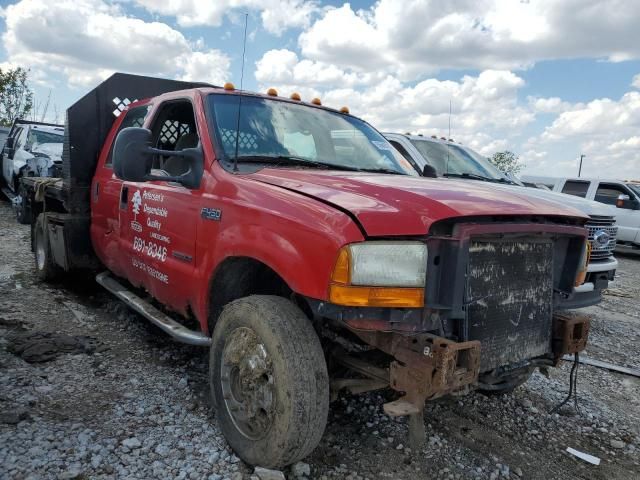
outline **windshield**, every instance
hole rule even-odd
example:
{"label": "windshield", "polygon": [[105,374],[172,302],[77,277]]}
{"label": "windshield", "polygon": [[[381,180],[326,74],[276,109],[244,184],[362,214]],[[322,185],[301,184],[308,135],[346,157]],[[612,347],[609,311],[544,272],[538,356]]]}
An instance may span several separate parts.
{"label": "windshield", "polygon": [[411,139],[412,144],[415,146],[431,166],[435,168],[439,176],[446,174],[466,174],[477,175],[497,180],[504,179],[505,175],[485,158],[472,150],[458,145],[449,144],[426,140],[421,140]]}
{"label": "windshield", "polygon": [[630,183],[625,184],[637,195],[640,197],[640,184]]}
{"label": "windshield", "polygon": [[[287,102],[242,96],[238,144],[238,159],[273,158],[296,157],[298,166],[304,166],[305,161],[337,168],[359,170],[385,170],[406,174],[411,172],[404,161],[386,139],[363,121],[347,115]],[[238,128],[238,109],[239,95],[211,94],[208,98],[208,106],[214,120],[214,134],[224,152],[225,160],[232,160],[236,155],[236,132]]]}
{"label": "windshield", "polygon": [[62,132],[58,134],[58,133],[49,132],[32,129],[29,136],[29,144],[33,145],[37,144],[50,143],[63,143],[64,136]]}

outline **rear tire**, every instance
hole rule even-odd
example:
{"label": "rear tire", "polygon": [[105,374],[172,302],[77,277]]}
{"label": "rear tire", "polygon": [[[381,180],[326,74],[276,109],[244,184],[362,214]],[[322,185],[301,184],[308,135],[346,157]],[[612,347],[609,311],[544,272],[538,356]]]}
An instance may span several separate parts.
{"label": "rear tire", "polygon": [[326,363],[318,336],[309,320],[299,308],[285,298],[273,296],[251,296],[228,303],[219,317],[213,333],[210,355],[209,377],[219,425],[225,437],[237,455],[249,464],[272,468],[282,468],[309,455],[320,441],[326,425],[329,403],[329,383]]}
{"label": "rear tire", "polygon": [[58,267],[54,262],[51,251],[47,233],[45,214],[40,214],[37,219],[34,228],[34,251],[36,272],[38,277],[41,281],[50,281],[54,279],[59,275],[60,271]]}
{"label": "rear tire", "polygon": [[20,181],[17,192],[18,196],[21,200],[15,207],[16,209],[16,217],[17,221],[21,224],[31,224],[31,210],[27,195],[27,191]]}

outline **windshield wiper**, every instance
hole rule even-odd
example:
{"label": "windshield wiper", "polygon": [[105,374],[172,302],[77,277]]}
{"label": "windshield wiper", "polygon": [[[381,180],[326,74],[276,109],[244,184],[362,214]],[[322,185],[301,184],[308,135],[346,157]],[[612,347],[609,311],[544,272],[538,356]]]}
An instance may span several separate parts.
{"label": "windshield wiper", "polygon": [[504,178],[496,178],[486,177],[481,175],[470,173],[464,172],[466,173],[446,173],[442,175],[446,177],[461,178],[478,180],[495,183],[504,183],[513,185],[516,183]]}
{"label": "windshield wiper", "polygon": [[463,178],[479,180],[492,182],[495,180],[494,179],[487,177],[471,173],[465,173],[467,172],[463,173],[444,173],[443,176],[448,177],[459,178]]}
{"label": "windshield wiper", "polygon": [[391,174],[402,175],[406,175],[408,174],[402,172],[390,169],[384,168],[365,168],[363,169],[355,169],[355,170],[363,172],[374,173],[382,173]]}
{"label": "windshield wiper", "polygon": [[[319,161],[301,158],[300,157],[281,155],[276,156],[266,155],[247,155],[237,157],[237,162],[240,163],[269,163],[267,164],[294,166],[306,166],[310,167],[331,169],[353,171],[357,171],[358,169],[342,165]],[[236,159],[232,158],[229,160],[233,161]]]}

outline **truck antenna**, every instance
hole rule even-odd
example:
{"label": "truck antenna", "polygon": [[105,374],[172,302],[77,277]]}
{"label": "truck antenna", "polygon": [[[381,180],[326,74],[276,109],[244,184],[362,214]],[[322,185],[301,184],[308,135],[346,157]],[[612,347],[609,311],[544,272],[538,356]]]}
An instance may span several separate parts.
{"label": "truck antenna", "polygon": [[[448,137],[447,137],[450,141],[451,137],[451,127],[452,105],[452,101],[450,97],[449,105],[449,109],[448,130]],[[445,172],[448,173],[448,167],[450,152],[450,146],[448,142],[447,143],[447,160],[446,165]]]}
{"label": "truck antenna", "polygon": [[234,166],[234,172],[238,171],[237,163],[239,150],[240,119],[241,107],[243,84],[244,69],[245,61],[246,45],[247,33],[248,13],[245,13],[245,18],[244,33],[243,42],[242,65],[241,69],[240,90],[239,101],[238,106],[237,123],[235,147]]}

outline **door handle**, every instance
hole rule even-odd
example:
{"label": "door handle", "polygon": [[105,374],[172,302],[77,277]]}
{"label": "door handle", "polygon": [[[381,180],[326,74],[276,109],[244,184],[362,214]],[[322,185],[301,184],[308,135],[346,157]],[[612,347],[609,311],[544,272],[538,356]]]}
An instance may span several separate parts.
{"label": "door handle", "polygon": [[125,210],[127,209],[128,199],[128,188],[127,186],[123,186],[121,190],[120,203],[120,208],[121,210]]}
{"label": "door handle", "polygon": [[94,202],[97,202],[99,195],[99,190],[100,184],[98,181],[95,183],[94,196]]}

